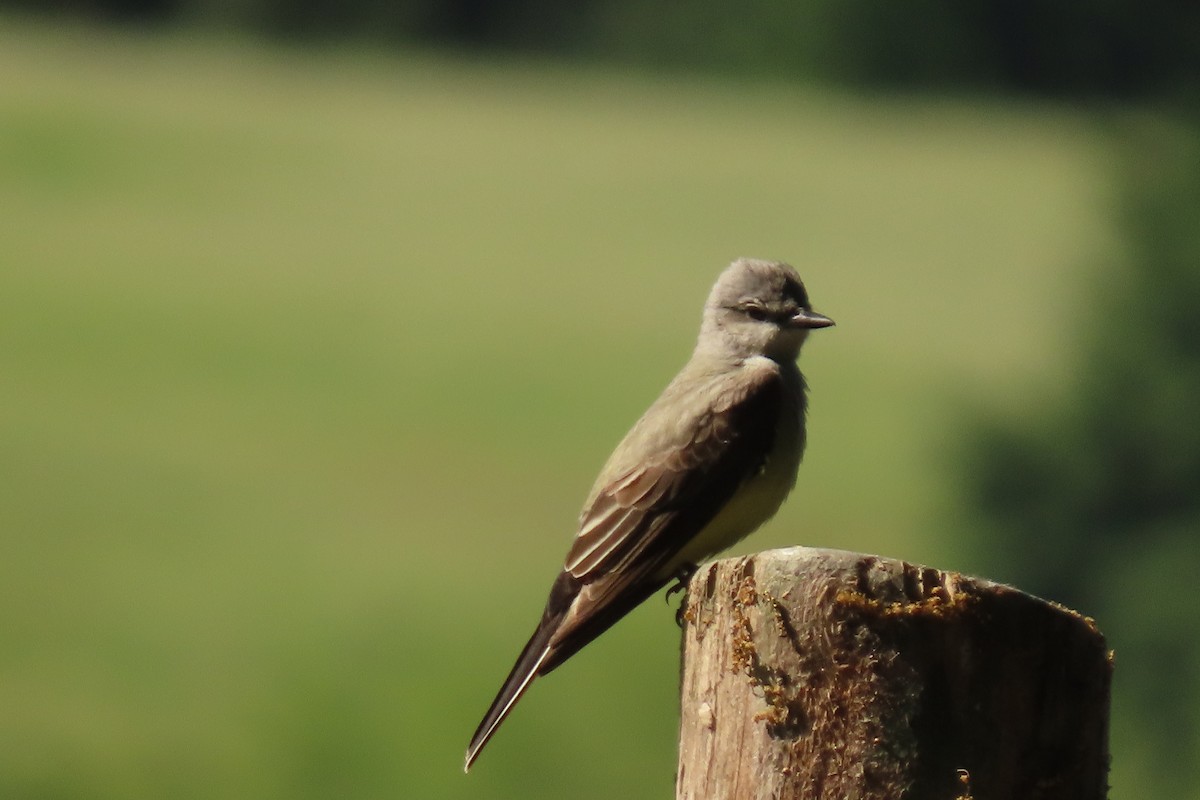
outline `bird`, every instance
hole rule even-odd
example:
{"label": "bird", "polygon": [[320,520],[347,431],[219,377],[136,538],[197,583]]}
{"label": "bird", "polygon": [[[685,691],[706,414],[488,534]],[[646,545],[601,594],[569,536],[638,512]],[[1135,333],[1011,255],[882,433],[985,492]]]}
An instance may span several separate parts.
{"label": "bird", "polygon": [[467,771],[534,680],[552,671],[673,579],[681,589],[700,561],[738,542],[775,514],[793,487],[806,441],[806,383],[795,361],[811,330],[835,325],[832,319],[813,311],[805,287],[794,268],[783,262],[739,257],[721,272],[705,303],[700,330],[691,358],[615,449],[601,471],[583,507],[576,535],[551,590],[539,623],[469,742],[463,771]]}

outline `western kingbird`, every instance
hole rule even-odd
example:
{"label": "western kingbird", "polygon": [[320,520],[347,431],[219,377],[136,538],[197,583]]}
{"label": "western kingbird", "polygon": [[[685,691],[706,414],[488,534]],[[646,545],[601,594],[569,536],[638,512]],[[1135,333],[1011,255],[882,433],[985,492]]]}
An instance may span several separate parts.
{"label": "western kingbird", "polygon": [[805,442],[805,382],[795,362],[810,330],[834,325],[832,319],[812,311],[805,288],[795,270],[787,264],[740,258],[723,271],[706,301],[700,333],[691,359],[620,443],[600,473],[581,514],[578,531],[536,629],[473,736],[465,756],[466,771],[536,676],[549,673],[673,578],[684,579],[699,561],[737,542],[772,517],[794,485]]}

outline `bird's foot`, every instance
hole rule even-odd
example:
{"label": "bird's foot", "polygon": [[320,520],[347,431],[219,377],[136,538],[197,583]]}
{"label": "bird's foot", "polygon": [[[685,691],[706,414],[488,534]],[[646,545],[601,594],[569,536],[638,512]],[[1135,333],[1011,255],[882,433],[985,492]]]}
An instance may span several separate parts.
{"label": "bird's foot", "polygon": [[687,597],[686,592],[688,583],[699,567],[695,564],[683,563],[673,575],[676,581],[673,585],[668,588],[665,595],[665,600],[669,603],[672,595],[683,592],[684,596],[676,612],[676,622],[682,629],[684,620],[684,616],[687,605]]}

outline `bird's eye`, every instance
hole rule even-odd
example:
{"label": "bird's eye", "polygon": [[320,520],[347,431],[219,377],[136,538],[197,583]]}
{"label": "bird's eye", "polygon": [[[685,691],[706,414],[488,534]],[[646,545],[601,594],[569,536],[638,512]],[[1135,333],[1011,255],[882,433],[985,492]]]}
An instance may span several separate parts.
{"label": "bird's eye", "polygon": [[761,321],[768,318],[769,313],[765,307],[757,303],[750,302],[743,305],[743,309],[746,314],[756,321]]}

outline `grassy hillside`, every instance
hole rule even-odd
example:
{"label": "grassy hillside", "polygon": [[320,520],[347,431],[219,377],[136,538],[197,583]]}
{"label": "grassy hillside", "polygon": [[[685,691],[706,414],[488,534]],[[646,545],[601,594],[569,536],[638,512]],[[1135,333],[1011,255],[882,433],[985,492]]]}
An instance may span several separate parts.
{"label": "grassy hillside", "polygon": [[970,562],[970,533],[945,525],[952,498],[946,458],[962,402],[1029,408],[1058,385],[1090,265],[1112,245],[1105,221],[1104,149],[1082,120],[1043,109],[947,101],[858,99],[803,89],[669,81],[532,64],[474,63],[424,55],[267,50],[235,42],[133,37],[4,21],[0,31],[0,393],[0,582],[0,796],[62,798],[667,797],[673,780],[677,630],[659,599],[530,693],[469,778],[459,774],[464,744],[536,618],[593,475],[614,443],[688,355],[706,290],[721,267],[739,254],[788,259],[802,271],[816,306],[839,324],[813,337],[802,363],[812,387],[811,446],[793,501],[742,550],[801,543],[880,552],[953,568]]}

